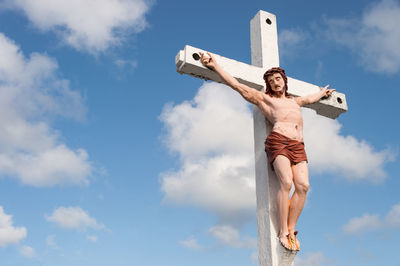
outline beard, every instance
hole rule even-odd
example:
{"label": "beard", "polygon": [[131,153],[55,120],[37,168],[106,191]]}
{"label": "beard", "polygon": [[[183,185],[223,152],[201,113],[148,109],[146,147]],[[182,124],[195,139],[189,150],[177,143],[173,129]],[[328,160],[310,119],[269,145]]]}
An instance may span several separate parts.
{"label": "beard", "polygon": [[278,98],[279,97],[284,94],[285,94],[285,92],[286,86],[284,86],[281,90],[277,91],[272,90],[274,96],[275,94]]}

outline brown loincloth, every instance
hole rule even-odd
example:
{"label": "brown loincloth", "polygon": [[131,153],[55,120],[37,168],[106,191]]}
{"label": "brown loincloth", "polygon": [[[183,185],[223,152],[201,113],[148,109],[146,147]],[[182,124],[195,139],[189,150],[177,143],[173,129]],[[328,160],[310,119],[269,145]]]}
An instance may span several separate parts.
{"label": "brown loincloth", "polygon": [[307,161],[308,162],[306,154],[304,147],[304,142],[300,142],[289,138],[279,133],[272,131],[266,139],[265,144],[265,150],[267,154],[268,159],[273,171],[273,163],[275,159],[278,155],[282,155],[288,158],[292,164],[296,164],[303,161]]}

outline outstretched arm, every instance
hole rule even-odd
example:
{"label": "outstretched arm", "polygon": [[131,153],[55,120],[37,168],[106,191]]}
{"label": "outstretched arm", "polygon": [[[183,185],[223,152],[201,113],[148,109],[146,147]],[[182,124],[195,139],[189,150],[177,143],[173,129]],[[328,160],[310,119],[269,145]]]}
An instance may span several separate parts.
{"label": "outstretched arm", "polygon": [[216,72],[221,78],[224,82],[226,84],[241,94],[241,95],[245,100],[258,106],[263,100],[265,96],[263,93],[257,90],[239,82],[239,81],[230,74],[220,67],[213,56],[209,53],[205,54],[200,52],[202,64],[208,68]]}
{"label": "outstretched arm", "polygon": [[296,97],[295,99],[297,103],[301,106],[303,106],[309,104],[314,103],[318,101],[322,98],[324,97],[328,97],[336,90],[334,89],[328,89],[329,85],[327,85],[318,92],[313,94],[305,95],[307,96]]}

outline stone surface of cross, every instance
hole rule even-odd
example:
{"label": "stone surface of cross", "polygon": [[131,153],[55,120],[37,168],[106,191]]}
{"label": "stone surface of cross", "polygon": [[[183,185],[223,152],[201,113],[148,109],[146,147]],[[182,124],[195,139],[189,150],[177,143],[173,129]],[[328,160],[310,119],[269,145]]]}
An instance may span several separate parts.
{"label": "stone surface of cross", "polygon": [[[265,123],[265,118],[259,109],[255,105],[253,110],[254,124],[254,134],[256,181],[257,214],[258,228],[258,250],[259,266],[280,266],[293,265],[296,253],[285,250],[280,244],[278,238],[278,213],[276,195],[279,186],[277,178],[267,162],[264,146],[265,137],[271,132],[271,125]],[[247,64],[213,54],[220,66],[241,82],[259,90],[265,90],[263,75],[266,70],[272,67],[279,66],[277,27],[275,15],[264,11],[259,11],[251,21],[251,51],[252,65]],[[222,82],[218,75],[201,64],[199,52],[206,52],[201,49],[186,45],[184,49],[178,52],[175,61],[178,72],[213,81]],[[335,91],[332,96],[311,105],[305,106],[314,109],[318,114],[335,119],[347,109],[346,99],[344,94]],[[319,86],[288,77],[288,93],[294,96],[302,96],[319,91]]]}

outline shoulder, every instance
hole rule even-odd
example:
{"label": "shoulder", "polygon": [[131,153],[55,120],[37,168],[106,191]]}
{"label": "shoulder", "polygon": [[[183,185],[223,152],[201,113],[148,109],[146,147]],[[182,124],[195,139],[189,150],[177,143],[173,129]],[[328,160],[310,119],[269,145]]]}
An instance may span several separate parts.
{"label": "shoulder", "polygon": [[271,96],[262,91],[258,91],[258,95],[257,100],[255,104],[256,105],[260,108],[267,108],[272,104],[273,100]]}
{"label": "shoulder", "polygon": [[262,92],[262,96],[263,102],[270,103],[274,101],[275,100],[274,97],[273,97],[270,95],[264,92]]}

